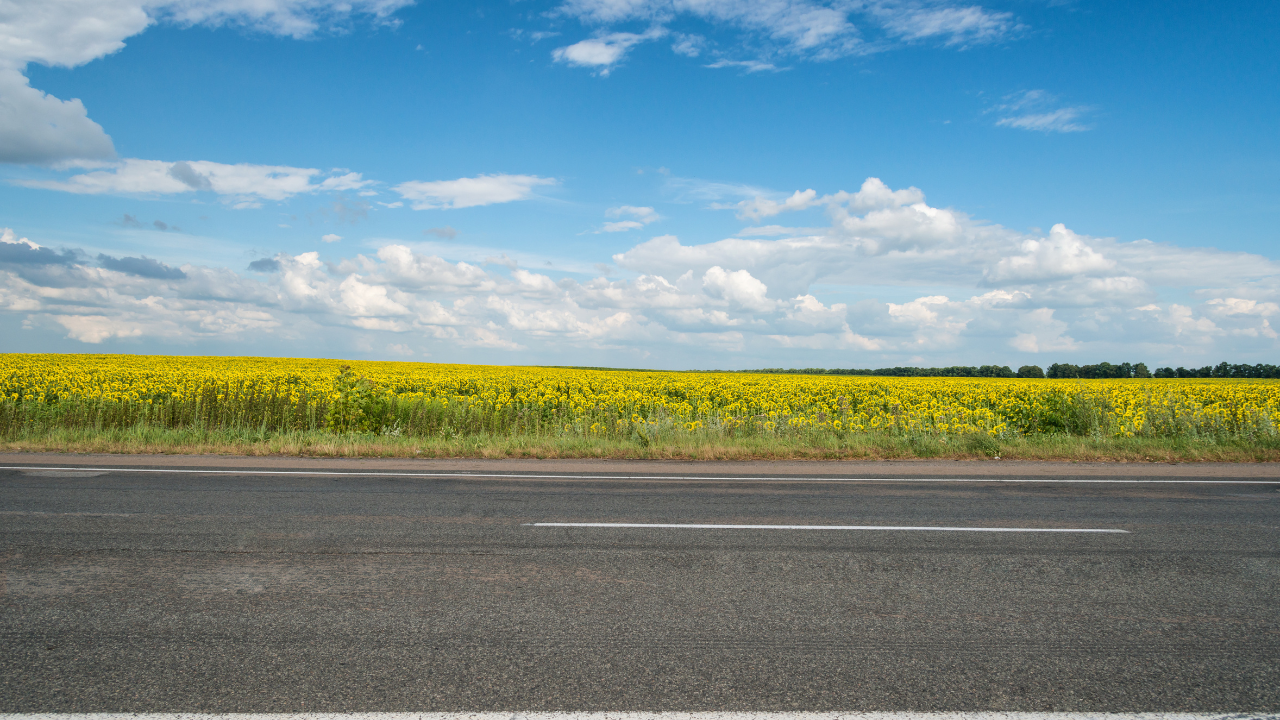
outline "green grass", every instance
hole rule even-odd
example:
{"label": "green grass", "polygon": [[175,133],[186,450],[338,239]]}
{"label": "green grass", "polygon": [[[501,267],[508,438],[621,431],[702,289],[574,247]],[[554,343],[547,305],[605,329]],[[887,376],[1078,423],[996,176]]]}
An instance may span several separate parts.
{"label": "green grass", "polygon": [[1184,438],[1119,438],[1058,435],[997,439],[983,435],[949,438],[862,433],[844,436],[776,437],[759,436],[729,437],[694,433],[647,439],[596,437],[577,435],[495,435],[483,432],[451,436],[417,437],[365,434],[336,434],[318,430],[276,432],[244,429],[171,429],[142,426],[100,430],[81,428],[10,429],[0,441],[0,450],[12,452],[215,454],[258,456],[441,458],[586,458],[714,460],[779,460],[986,459],[998,456],[1004,459],[1147,462],[1243,462],[1280,461],[1280,441],[1273,438],[1244,439]]}

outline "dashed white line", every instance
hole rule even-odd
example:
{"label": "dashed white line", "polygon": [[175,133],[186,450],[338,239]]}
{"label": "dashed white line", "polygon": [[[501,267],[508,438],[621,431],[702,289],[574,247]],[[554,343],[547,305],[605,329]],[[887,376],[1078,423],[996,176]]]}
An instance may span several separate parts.
{"label": "dashed white line", "polygon": [[820,530],[843,531],[919,531],[964,532],[1025,533],[1082,533],[1129,534],[1128,530],[1118,529],[1069,528],[1028,528],[920,526],[803,525],[725,524],[639,523],[561,522],[524,523],[524,525],[534,527],[586,528],[647,528],[733,530]]}

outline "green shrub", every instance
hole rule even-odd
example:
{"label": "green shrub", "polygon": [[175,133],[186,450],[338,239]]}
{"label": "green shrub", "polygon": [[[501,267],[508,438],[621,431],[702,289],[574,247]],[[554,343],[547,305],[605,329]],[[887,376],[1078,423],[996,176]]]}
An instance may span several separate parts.
{"label": "green shrub", "polygon": [[381,433],[385,428],[389,407],[388,399],[371,381],[362,376],[357,376],[350,366],[343,366],[334,384],[336,395],[331,402],[326,417],[325,428],[336,434],[357,433]]}

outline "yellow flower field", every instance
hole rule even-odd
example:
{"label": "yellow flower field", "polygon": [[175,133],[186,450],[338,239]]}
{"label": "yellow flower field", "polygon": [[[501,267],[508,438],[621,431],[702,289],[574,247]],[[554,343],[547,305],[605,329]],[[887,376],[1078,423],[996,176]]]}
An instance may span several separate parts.
{"label": "yellow flower field", "polygon": [[[898,378],[598,370],[293,359],[100,355],[0,354],[0,432],[11,433],[25,427],[157,427],[256,428],[271,431],[328,429],[336,431],[420,435],[496,434],[593,435],[650,439],[665,435],[794,435],[871,433],[1009,437],[1049,433],[1114,437],[1274,437],[1280,418],[1280,380],[1048,380],[949,378]],[[339,379],[342,366],[350,365],[354,375]]]}

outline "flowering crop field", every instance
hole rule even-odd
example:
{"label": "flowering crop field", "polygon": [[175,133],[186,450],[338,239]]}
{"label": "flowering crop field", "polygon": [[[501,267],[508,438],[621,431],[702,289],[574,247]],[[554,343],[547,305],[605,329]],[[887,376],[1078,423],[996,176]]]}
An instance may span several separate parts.
{"label": "flowering crop field", "polygon": [[1280,420],[1280,380],[1049,380],[964,378],[897,378],[604,370],[234,357],[0,354],[0,435],[58,428],[112,429],[138,427],[260,430],[265,432],[318,431],[415,436],[600,436],[650,442],[659,438],[773,436],[798,438],[847,436],[854,434],[1015,437],[1049,434],[1102,437],[1275,438]]}

